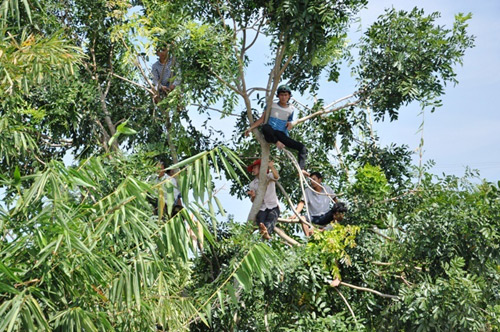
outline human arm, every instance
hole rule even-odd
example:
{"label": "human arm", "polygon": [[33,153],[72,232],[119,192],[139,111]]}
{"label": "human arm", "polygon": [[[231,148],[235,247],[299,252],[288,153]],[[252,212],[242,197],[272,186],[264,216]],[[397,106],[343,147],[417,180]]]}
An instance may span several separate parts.
{"label": "human arm", "polygon": [[291,130],[293,127],[293,118],[294,112],[292,112],[289,117],[288,117],[286,126],[288,130]]}
{"label": "human arm", "polygon": [[274,165],[274,162],[270,160],[268,166],[271,171],[273,177],[272,180],[277,181],[279,178],[279,174],[277,170]]}
{"label": "human arm", "polygon": [[252,180],[249,185],[249,189],[247,192],[252,203],[254,201],[256,194],[256,193],[258,189],[258,183],[256,180]]}
{"label": "human arm", "polygon": [[326,185],[324,185],[325,189],[325,192],[330,196],[328,197],[332,198],[335,203],[338,203],[338,199],[336,194],[330,186]]}
{"label": "human arm", "polygon": [[261,125],[264,121],[264,113],[260,118],[253,123],[246,131],[245,129],[244,135],[247,136],[249,135],[251,131]]}
{"label": "human arm", "polygon": [[254,190],[250,189],[251,190],[247,191],[248,196],[249,195],[251,202],[253,202],[255,198],[256,194]]}
{"label": "human arm", "polygon": [[299,215],[300,215],[300,214],[303,209],[304,205],[304,201],[302,199],[297,205],[297,207],[295,209],[296,214]]}

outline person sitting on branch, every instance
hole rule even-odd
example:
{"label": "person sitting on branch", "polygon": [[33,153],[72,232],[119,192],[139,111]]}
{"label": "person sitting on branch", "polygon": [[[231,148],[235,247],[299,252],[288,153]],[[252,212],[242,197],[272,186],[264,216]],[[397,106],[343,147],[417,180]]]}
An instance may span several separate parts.
{"label": "person sitting on branch", "polygon": [[[307,200],[308,215],[307,220],[312,223],[317,225],[324,226],[329,224],[333,221],[338,222],[342,221],[347,209],[343,203],[339,203],[335,193],[333,191],[328,185],[322,184],[323,176],[318,172],[314,172],[310,174],[311,185],[312,189],[308,187],[305,190],[304,197],[298,204],[295,210],[298,216],[302,210]],[[307,225],[303,224],[302,225],[305,235],[308,236],[312,234]],[[330,203],[335,203],[331,209],[330,207]]]}
{"label": "person sitting on branch", "polygon": [[158,57],[158,61],[153,64],[151,69],[153,78],[153,83],[159,94],[159,96],[155,97],[155,102],[159,102],[159,97],[163,98],[166,94],[174,89],[178,83],[176,79],[174,82],[172,82],[174,58],[169,56],[170,46],[162,45],[157,48],[156,54]]}
{"label": "person sitting on branch", "polygon": [[296,141],[289,137],[289,133],[288,131],[292,129],[292,122],[295,109],[293,105],[289,104],[291,96],[291,89],[285,85],[278,86],[277,92],[278,102],[273,103],[271,108],[268,123],[263,124],[265,120],[265,113],[248,128],[243,134],[247,137],[252,130],[262,125],[261,131],[265,139],[268,143],[275,143],[279,150],[286,146],[287,147],[298,151],[298,163],[304,175],[309,176],[309,175],[305,170],[305,164],[307,156],[307,149],[303,143]]}
{"label": "person sitting on branch", "polygon": [[[267,179],[268,182],[263,202],[259,211],[256,216],[256,225],[258,225],[261,234],[264,239],[270,239],[280,213],[278,199],[276,193],[276,188],[275,183],[279,178],[279,174],[277,170],[274,166],[274,162],[269,160]],[[252,202],[254,201],[259,185],[259,175],[261,160],[258,159],[248,166],[247,170],[252,173],[255,177],[250,184],[248,194]]]}

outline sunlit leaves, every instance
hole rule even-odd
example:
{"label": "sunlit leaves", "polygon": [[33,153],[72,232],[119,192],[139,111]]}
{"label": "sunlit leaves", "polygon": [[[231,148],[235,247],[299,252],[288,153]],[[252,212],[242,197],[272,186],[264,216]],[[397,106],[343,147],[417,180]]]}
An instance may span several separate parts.
{"label": "sunlit leaves", "polygon": [[352,248],[356,246],[355,238],[360,229],[358,226],[349,225],[345,226],[336,223],[331,230],[323,232],[318,232],[313,235],[313,241],[311,241],[306,245],[310,256],[317,256],[322,263],[325,269],[331,271],[332,275],[341,278],[337,262],[339,261],[347,265],[351,265],[351,260],[346,250],[348,248]]}
{"label": "sunlit leaves", "polygon": [[411,12],[388,10],[366,32],[359,45],[360,49],[360,64],[354,70],[358,78],[361,95],[366,98],[366,104],[372,108],[377,118],[382,118],[387,112],[392,120],[397,119],[398,114],[397,110],[412,101],[418,101],[424,106],[436,107],[440,103],[439,98],[444,92],[444,88],[447,83],[457,84],[456,75],[453,66],[461,63],[463,57],[466,50],[474,45],[474,37],[468,35],[465,29],[470,15],[460,15],[456,17],[453,29],[448,29],[435,23],[440,13],[425,15],[423,11],[415,8]]}
{"label": "sunlit leaves", "polygon": [[0,42],[0,96],[6,97],[8,95],[15,93],[28,93],[34,86],[38,86],[42,84],[50,84],[56,78],[64,77],[69,80],[74,74],[76,64],[78,64],[81,57],[81,50],[71,44],[60,34],[56,34],[47,37],[36,34],[31,34],[24,29],[18,36],[13,35],[3,30]]}
{"label": "sunlit leaves", "polygon": [[[207,226],[207,219],[216,220],[215,211],[211,206],[214,193],[212,187],[211,164],[218,161],[209,158],[216,156],[232,169],[229,174],[236,174],[233,162],[242,163],[228,148],[221,148],[213,153],[207,152],[173,166],[180,167],[177,176],[185,194],[185,208],[171,219],[167,210],[163,216],[154,214],[154,206],[149,201],[165,186],[166,205],[173,205],[172,184],[168,179],[164,183],[148,182],[141,171],[126,175],[128,167],[136,168],[142,164],[127,165],[133,161],[116,157],[111,160],[93,157],[85,161],[76,169],[55,161],[48,164],[45,170],[28,176],[17,175],[18,180],[27,188],[17,194],[11,207],[1,215],[3,228],[8,231],[0,243],[0,286],[2,302],[0,309],[1,331],[26,329],[108,330],[111,325],[118,330],[144,330],[159,324],[178,329],[187,328],[192,318],[210,321],[191,296],[179,296],[190,283],[190,260],[197,255],[203,242],[214,245],[214,238]],[[223,291],[236,279],[248,291],[254,274],[263,276],[269,268],[271,251],[265,245],[257,244],[250,248],[245,257],[232,265],[228,281],[212,285],[215,293]],[[208,296],[205,305],[211,307],[216,298]],[[105,317],[99,314],[104,311],[109,312]],[[189,189],[194,189],[190,199]]]}

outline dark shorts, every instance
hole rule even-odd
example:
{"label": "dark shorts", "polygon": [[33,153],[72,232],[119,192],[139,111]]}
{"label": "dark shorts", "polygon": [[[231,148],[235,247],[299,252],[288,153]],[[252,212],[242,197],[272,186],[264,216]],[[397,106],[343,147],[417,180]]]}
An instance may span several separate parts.
{"label": "dark shorts", "polygon": [[[310,222],[317,225],[321,225],[323,226],[329,224],[333,219],[333,213],[331,213],[330,211],[326,213],[318,216],[311,216],[311,218]],[[309,220],[308,216],[306,219]]]}
{"label": "dark shorts", "polygon": [[262,222],[266,227],[270,235],[273,231],[275,226],[278,218],[280,214],[279,207],[275,207],[275,208],[263,210],[259,211],[256,217],[256,224],[258,225]]}

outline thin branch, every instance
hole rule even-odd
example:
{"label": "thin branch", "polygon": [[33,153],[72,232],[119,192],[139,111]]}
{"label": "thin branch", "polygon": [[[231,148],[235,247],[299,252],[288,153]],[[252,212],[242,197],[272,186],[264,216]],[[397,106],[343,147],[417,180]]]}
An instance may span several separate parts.
{"label": "thin branch", "polygon": [[244,52],[245,52],[253,46],[257,39],[260,33],[260,30],[265,21],[265,19],[263,16],[261,20],[256,32],[256,34],[254,38],[250,44],[246,47],[244,48]]}
{"label": "thin branch", "polygon": [[304,184],[305,182],[307,186],[308,185],[303,174],[301,169],[291,152],[284,148],[283,149],[283,150],[287,156],[292,162],[293,166],[294,165],[298,172],[299,176],[301,190],[303,194],[305,204],[309,220],[312,220],[310,213],[307,196],[305,194]]}
{"label": "thin branch", "polygon": [[334,142],[337,153],[337,156],[339,160],[339,162],[344,169],[344,171],[346,175],[348,181],[350,184],[350,177],[348,168],[346,164],[344,163],[341,152],[339,148],[336,139],[335,142]]}
{"label": "thin branch", "polygon": [[213,69],[209,67],[210,72],[222,83],[229,88],[235,92],[239,95],[243,97],[243,93],[235,87],[220,76],[220,75],[213,71]]}
{"label": "thin branch", "polygon": [[293,55],[290,55],[287,59],[285,63],[280,69],[279,73],[279,77],[281,77],[291,61],[293,57]]}
{"label": "thin branch", "polygon": [[109,92],[111,85],[111,81],[112,83],[111,77],[114,71],[112,59],[113,59],[114,47],[112,43],[108,59],[108,63],[110,67],[110,71],[108,75],[107,76],[107,85],[104,94],[104,98],[106,98]]}
{"label": "thin branch", "polygon": [[114,73],[112,73],[112,75],[129,83],[144,89],[148,92],[152,94],[155,94],[155,91],[146,87],[146,86],[140,84],[126,78],[121,76]]}
{"label": "thin branch", "polygon": [[395,276],[401,279],[408,287],[411,287],[412,285],[413,284],[409,282],[402,276],[404,275],[397,275],[399,276]]}
{"label": "thin branch", "polygon": [[247,91],[248,96],[249,96],[255,91],[263,91],[267,93],[268,91],[268,90],[264,88],[255,87],[253,88],[249,88]]}
{"label": "thin branch", "polygon": [[[373,261],[371,263],[375,265],[382,266],[391,266],[395,263],[391,262],[387,262]],[[413,266],[414,269],[421,272],[422,268],[417,266]],[[404,266],[406,267],[410,267],[412,266],[406,265]]]}
{"label": "thin branch", "polygon": [[34,152],[33,154],[34,158],[43,165],[45,166],[47,164],[39,158]]}
{"label": "thin branch", "polygon": [[345,96],[332,102],[323,108],[325,108],[326,109],[332,107],[337,104],[345,100],[352,98],[355,94],[351,94],[346,96]]}
{"label": "thin branch", "polygon": [[301,244],[292,238],[287,235],[283,230],[278,227],[274,227],[274,232],[284,240],[291,246],[301,246]]}
{"label": "thin branch", "polygon": [[394,264],[391,262],[385,262],[373,261],[372,264],[380,266],[390,266]]}
{"label": "thin branch", "polygon": [[324,108],[319,111],[316,112],[308,115],[302,118],[296,120],[291,124],[294,126],[305,121],[317,116],[324,115],[330,113],[332,113],[345,108],[352,106],[354,106],[361,102],[361,98],[357,100],[332,109]]}
{"label": "thin branch", "polygon": [[191,104],[191,106],[194,106],[202,108],[209,110],[215,111],[225,115],[239,117],[241,116],[238,114],[231,113],[227,113],[223,111],[212,107],[206,106],[199,104]]}
{"label": "thin branch", "polygon": [[[151,89],[147,91],[153,91],[153,95],[156,95],[156,88],[153,83],[149,80],[149,76],[147,75],[146,74],[139,60],[135,59],[134,60],[134,64],[139,70],[144,80],[147,82]],[[121,40],[123,45],[127,50],[128,52],[132,53],[132,52],[127,44],[123,38],[124,37],[120,37],[120,41]],[[136,56],[142,58],[144,63],[146,63],[145,59],[140,55],[139,54]],[[151,75],[151,70],[150,73]]]}
{"label": "thin branch", "polygon": [[416,188],[411,190],[410,190],[406,192],[401,195],[391,198],[380,201],[379,203],[386,203],[388,202],[397,200],[411,194],[418,193],[416,192],[422,191],[422,189]]}
{"label": "thin branch", "polygon": [[[63,143],[66,144],[72,144],[73,142],[73,140],[71,139],[58,139],[58,141]],[[53,140],[53,138],[45,134],[40,134],[41,138],[43,138],[47,140],[52,142]]]}
{"label": "thin branch", "polygon": [[293,212],[297,217],[301,223],[306,225],[314,229],[314,226],[308,222],[301,216],[296,212],[294,208],[293,203],[281,184],[278,182],[276,182],[276,184],[287,200]]}
{"label": "thin branch", "polygon": [[301,223],[301,220],[300,220],[296,218],[291,219],[283,218],[278,218],[277,220],[278,222],[287,223]]}
{"label": "thin branch", "polygon": [[340,282],[340,285],[359,290],[364,291],[370,292],[379,296],[387,298],[395,299],[399,300],[400,299],[398,296],[387,294],[382,293],[373,289],[357,286],[344,282]]}
{"label": "thin branch", "polygon": [[353,318],[356,323],[356,326],[358,323],[356,317],[354,313],[354,312],[346,299],[343,295],[338,289],[337,287],[333,288],[336,290],[343,300],[348,308]]}
{"label": "thin branch", "polygon": [[383,237],[383,238],[392,242],[394,242],[397,240],[395,239],[394,239],[383,234],[379,232],[374,229],[370,229],[370,231],[379,236]]}

